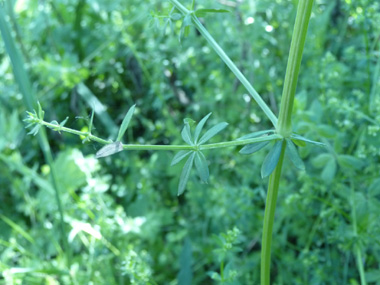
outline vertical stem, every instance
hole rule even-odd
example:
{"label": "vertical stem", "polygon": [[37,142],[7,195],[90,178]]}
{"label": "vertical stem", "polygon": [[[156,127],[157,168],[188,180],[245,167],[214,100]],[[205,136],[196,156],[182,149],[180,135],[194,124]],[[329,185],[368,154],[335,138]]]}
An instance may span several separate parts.
{"label": "vertical stem", "polygon": [[302,57],[309,21],[313,4],[313,0],[300,0],[298,6],[296,19],[293,33],[289,55],[285,77],[278,122],[277,127],[277,132],[287,138],[292,132],[291,121],[291,115],[298,78]]}
{"label": "vertical stem", "polygon": [[[294,99],[303,51],[313,2],[313,0],[300,0],[298,4],[297,14],[293,33],[287,66],[278,122],[276,127],[277,133],[286,138],[290,136],[292,131],[291,122],[291,117]],[[263,228],[261,260],[261,285],[270,285],[271,245],[275,211],[281,173],[286,144],[286,141],[284,140],[279,161],[275,170],[270,176],[269,181]]]}
{"label": "vertical stem", "polygon": [[280,158],[276,168],[269,178],[268,192],[267,195],[265,211],[262,240],[261,259],[261,284],[270,285],[270,268],[271,254],[272,232],[273,228],[275,211],[279,186],[279,184],[285,151],[286,143],[285,139],[283,141]]}

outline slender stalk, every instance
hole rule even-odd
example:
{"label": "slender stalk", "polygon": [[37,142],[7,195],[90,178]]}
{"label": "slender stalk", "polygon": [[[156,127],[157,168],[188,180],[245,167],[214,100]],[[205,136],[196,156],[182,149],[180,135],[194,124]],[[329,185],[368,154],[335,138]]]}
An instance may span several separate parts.
{"label": "slender stalk", "polygon": [[[291,124],[291,117],[294,99],[302,56],[313,2],[313,0],[300,0],[298,4],[297,14],[293,33],[287,66],[283,91],[278,122],[276,127],[277,133],[286,138],[290,136],[292,131]],[[277,197],[286,143],[284,140],[279,161],[275,170],[270,176],[269,181],[263,228],[261,259],[261,285],[270,285],[270,279],[271,248],[272,238],[272,234]]]}
{"label": "slender stalk", "polygon": [[244,86],[252,97],[270,120],[274,126],[278,125],[277,124],[277,118],[265,102],[234,63],[217,43],[211,35],[207,30],[201,23],[194,13],[182,5],[179,1],[175,0],[169,0],[182,14],[187,15],[191,13],[193,23],[198,30],[208,42],[210,45],[235,75],[238,79]]}
{"label": "slender stalk", "polygon": [[273,228],[276,205],[281,174],[282,167],[285,153],[286,142],[284,139],[283,143],[280,158],[276,168],[272,174],[270,175],[267,195],[265,211],[264,218],[263,233],[262,238],[261,261],[261,285],[270,285],[270,268],[271,254],[272,232]]}
{"label": "slender stalk", "polygon": [[[123,150],[165,150],[169,151],[186,150],[204,150],[236,146],[240,146],[260,142],[274,140],[282,139],[282,136],[275,134],[266,136],[258,137],[250,139],[230,141],[208,144],[190,146],[192,145],[151,145],[127,144],[123,144]],[[102,144],[109,144],[113,141],[108,141],[95,136],[88,132],[84,132],[69,128],[46,122],[40,119],[30,119],[38,124],[45,126],[53,130],[60,132],[65,132],[84,137],[89,140],[98,142]]]}

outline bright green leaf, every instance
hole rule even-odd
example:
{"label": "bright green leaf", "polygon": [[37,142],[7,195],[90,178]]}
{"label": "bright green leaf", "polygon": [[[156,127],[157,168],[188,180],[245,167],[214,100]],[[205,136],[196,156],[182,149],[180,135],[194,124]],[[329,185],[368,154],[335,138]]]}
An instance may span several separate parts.
{"label": "bright green leaf", "polygon": [[259,142],[247,145],[244,146],[239,152],[239,153],[247,155],[250,154],[252,154],[260,150],[266,146],[271,141],[262,141],[264,142]]}
{"label": "bright green leaf", "polygon": [[306,146],[306,142],[301,140],[293,139],[291,139],[293,143],[299,147],[304,147]]}
{"label": "bright green leaf", "polygon": [[213,113],[209,113],[209,114],[202,118],[200,122],[197,125],[194,132],[194,140],[195,144],[197,143],[199,136],[204,126],[204,125],[208,119],[211,115]]}
{"label": "bright green leaf", "polygon": [[180,162],[183,159],[193,151],[191,151],[182,150],[178,152],[174,157],[171,163],[171,166],[173,166]]}
{"label": "bright green leaf", "polygon": [[193,165],[195,156],[195,152],[193,152],[188,159],[185,164],[182,171],[180,178],[178,190],[178,196],[182,194],[185,190],[186,185],[189,178],[190,172]]}
{"label": "bright green leaf", "polygon": [[119,129],[119,130],[116,142],[117,141],[121,141],[121,140],[127,129],[134,112],[135,108],[136,105],[133,105],[128,111],[124,118],[122,123]]}
{"label": "bright green leaf", "polygon": [[228,123],[224,122],[221,122],[210,129],[203,135],[199,141],[199,144],[202,144],[206,142],[217,134],[221,131],[226,127],[227,127]]}
{"label": "bright green leaf", "polygon": [[195,11],[195,15],[198,17],[202,17],[206,16],[207,13],[227,13],[231,12],[229,10],[221,9],[199,9]]}
{"label": "bright green leaf", "polygon": [[187,144],[192,145],[193,145],[193,143],[191,137],[190,127],[188,122],[185,122],[184,128],[182,130],[181,135],[183,139]]}
{"label": "bright green leaf", "polygon": [[302,160],[299,156],[298,152],[295,146],[291,140],[290,139],[286,139],[286,153],[294,165],[294,166],[300,170],[304,170],[305,168],[305,166]]}
{"label": "bright green leaf", "polygon": [[268,176],[273,172],[277,165],[281,154],[282,145],[283,141],[279,139],[274,145],[266,157],[263,163],[261,170],[261,174],[262,178],[264,178]]}
{"label": "bright green leaf", "polygon": [[195,164],[198,174],[200,178],[203,182],[207,183],[209,175],[209,170],[206,158],[205,157],[202,152],[198,151],[197,150],[195,157]]}

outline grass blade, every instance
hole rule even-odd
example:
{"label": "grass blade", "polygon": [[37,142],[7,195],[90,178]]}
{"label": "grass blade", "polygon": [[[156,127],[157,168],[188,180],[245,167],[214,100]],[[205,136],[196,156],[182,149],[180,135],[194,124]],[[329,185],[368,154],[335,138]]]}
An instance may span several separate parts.
{"label": "grass blade", "polygon": [[199,144],[202,144],[206,142],[217,134],[221,131],[226,127],[227,127],[228,123],[224,122],[221,122],[210,129],[202,136],[199,142]]}
{"label": "grass blade", "polygon": [[128,111],[124,118],[122,123],[119,129],[119,130],[116,142],[117,141],[121,141],[121,140],[127,129],[134,112],[135,108],[136,105],[133,105]]}
{"label": "grass blade", "polygon": [[178,192],[178,196],[182,194],[185,190],[186,185],[189,178],[190,172],[194,162],[195,152],[193,152],[188,159],[185,164],[181,174],[179,183]]}
{"label": "grass blade", "polygon": [[275,144],[266,157],[263,163],[261,170],[261,174],[262,178],[264,178],[268,176],[273,172],[276,167],[280,157],[283,140],[278,140]]}
{"label": "grass blade", "polygon": [[35,242],[33,238],[21,227],[17,224],[5,216],[1,215],[0,214],[0,218],[14,230],[24,237],[27,240],[31,243],[33,244]]}

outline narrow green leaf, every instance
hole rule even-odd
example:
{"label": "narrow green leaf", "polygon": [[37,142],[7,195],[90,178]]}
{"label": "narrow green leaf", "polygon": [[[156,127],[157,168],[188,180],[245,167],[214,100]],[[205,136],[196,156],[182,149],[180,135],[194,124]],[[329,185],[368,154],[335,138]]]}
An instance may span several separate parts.
{"label": "narrow green leaf", "polygon": [[99,158],[109,156],[116,153],[120,152],[123,150],[123,146],[121,142],[119,141],[117,141],[109,144],[101,148],[96,154],[95,158]]}
{"label": "narrow green leaf", "polygon": [[39,119],[43,120],[44,119],[44,115],[45,113],[42,109],[41,105],[40,105],[39,101],[37,101],[38,109],[38,115]]}
{"label": "narrow green leaf", "polygon": [[306,142],[320,146],[325,146],[325,144],[323,143],[318,142],[310,140],[301,136],[296,134],[292,134],[291,137],[293,139],[294,139]]}
{"label": "narrow green leaf", "polygon": [[121,141],[121,140],[127,129],[134,112],[135,108],[136,105],[133,105],[128,111],[124,118],[119,130],[119,131],[116,142],[117,141]]}
{"label": "narrow green leaf", "polygon": [[209,113],[209,114],[202,118],[200,122],[197,125],[194,132],[194,143],[196,144],[198,140],[200,134],[204,126],[204,125],[208,119],[211,115],[213,113]]}
{"label": "narrow green leaf", "polygon": [[250,154],[252,154],[260,150],[267,145],[270,141],[263,141],[265,142],[260,142],[247,145],[244,146],[239,152],[239,153],[247,155]]}
{"label": "narrow green leaf", "polygon": [[193,152],[188,159],[185,164],[181,174],[179,183],[178,192],[178,196],[182,194],[185,190],[186,185],[189,178],[190,172],[193,165],[195,156],[195,152]]}
{"label": "narrow green leaf", "polygon": [[185,124],[183,129],[182,130],[181,135],[183,139],[187,144],[192,145],[193,145],[193,143],[191,137],[190,127],[188,122],[186,121],[185,120]]}
{"label": "narrow green leaf", "polygon": [[191,151],[182,150],[178,152],[174,157],[171,163],[171,166],[173,166],[180,162],[183,159],[193,151]]}
{"label": "narrow green leaf", "polygon": [[210,129],[203,135],[199,141],[199,144],[202,144],[206,142],[217,134],[221,131],[226,127],[227,127],[228,123],[224,122],[221,122]]}
{"label": "narrow green leaf", "polygon": [[274,133],[276,131],[272,130],[264,130],[262,131],[254,132],[243,136],[237,139],[238,140],[244,140],[254,138],[270,133]]}
{"label": "narrow green leaf", "polygon": [[221,9],[199,9],[195,11],[195,15],[198,17],[202,17],[206,16],[207,13],[227,13],[231,12],[229,10]]}
{"label": "narrow green leaf", "polygon": [[294,138],[291,139],[294,144],[300,147],[304,147],[306,146],[306,142],[304,141],[303,141],[296,139],[292,139]]}
{"label": "narrow green leaf", "polygon": [[191,11],[193,11],[195,7],[195,0],[192,0]]}
{"label": "narrow green leaf", "polygon": [[198,174],[200,178],[203,182],[207,183],[209,175],[209,170],[206,158],[205,157],[202,152],[198,151],[197,150],[195,157],[195,164]]}
{"label": "narrow green leaf", "polygon": [[32,236],[28,233],[20,226],[7,217],[3,215],[0,215],[0,218],[7,224],[15,231],[17,232],[27,240],[31,243],[33,244],[34,242],[34,240]]}
{"label": "narrow green leaf", "polygon": [[291,139],[286,139],[286,153],[294,165],[294,166],[300,170],[305,170],[305,166],[302,160],[299,156],[298,152],[294,144]]}
{"label": "narrow green leaf", "polygon": [[268,176],[273,172],[276,167],[280,157],[281,153],[282,145],[283,141],[279,139],[274,145],[266,157],[263,163],[261,170],[261,174],[262,178],[264,178]]}
{"label": "narrow green leaf", "polygon": [[92,114],[91,115],[89,127],[89,131],[87,131],[91,134],[93,124],[94,112],[95,112],[93,108],[92,110]]}
{"label": "narrow green leaf", "polygon": [[60,124],[61,127],[65,127],[64,126],[68,120],[69,118],[70,117],[65,117],[67,118],[63,120]]}

